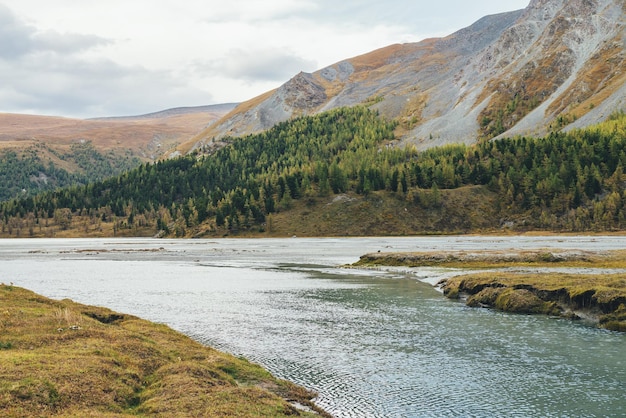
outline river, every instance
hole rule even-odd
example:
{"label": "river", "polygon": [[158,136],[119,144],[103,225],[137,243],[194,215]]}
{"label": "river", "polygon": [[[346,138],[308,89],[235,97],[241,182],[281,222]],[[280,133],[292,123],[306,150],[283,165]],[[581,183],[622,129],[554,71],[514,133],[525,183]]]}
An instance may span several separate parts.
{"label": "river", "polygon": [[340,268],[368,252],[559,248],[576,249],[626,249],[626,237],[464,237],[170,240],[144,239],[42,239],[0,240],[0,282],[10,282],[52,298],[69,298],[82,303],[104,306],[166,324],[203,343],[259,363],[275,375],[319,392],[316,403],[337,417],[512,417],[626,416],[626,336],[558,318],[509,314],[483,309],[473,309],[447,299],[429,283],[450,272],[436,269],[357,270]]}

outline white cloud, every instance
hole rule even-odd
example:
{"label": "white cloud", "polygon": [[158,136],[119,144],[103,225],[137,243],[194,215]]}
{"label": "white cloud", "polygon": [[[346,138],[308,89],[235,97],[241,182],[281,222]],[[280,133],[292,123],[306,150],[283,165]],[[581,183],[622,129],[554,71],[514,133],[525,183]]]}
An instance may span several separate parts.
{"label": "white cloud", "polygon": [[0,36],[3,41],[0,45],[0,79],[2,83],[0,90],[0,101],[5,107],[2,111],[44,114],[59,114],[85,117],[100,115],[146,113],[175,103],[180,106],[191,104],[203,104],[213,100],[210,94],[187,85],[165,70],[149,70],[140,66],[122,65],[104,57],[89,58],[80,54],[108,44],[112,42],[98,36],[59,32],[52,30],[41,30],[20,20],[8,9],[0,4]]}
{"label": "white cloud", "polygon": [[108,43],[109,41],[98,36],[72,33],[60,33],[52,30],[40,31],[35,27],[27,24],[19,20],[11,10],[0,4],[0,38],[2,41],[0,44],[0,57],[5,58],[14,58],[34,53],[43,52],[55,52],[65,54],[69,54],[78,52]]}
{"label": "white cloud", "polygon": [[[20,63],[20,72],[16,73],[10,65],[0,62],[0,76],[10,88],[0,89],[0,103],[10,103],[17,108],[30,113],[75,115],[84,117],[102,115],[123,115],[149,112],[158,109],[189,104],[198,104],[211,102],[212,98],[209,94],[189,87],[169,75],[136,67],[123,67],[111,61],[99,61],[89,62],[51,54],[45,54],[23,59]],[[45,66],[46,71],[41,71],[40,66]]]}
{"label": "white cloud", "polygon": [[310,72],[332,63],[394,43],[415,41],[430,36],[442,36],[468,25],[486,14],[525,7],[529,0],[479,0],[469,3],[463,0],[442,0],[438,2],[407,0],[375,1],[337,0],[218,0],[111,0],[104,2],[65,0],[0,0],[0,52],[0,111],[23,112],[85,117],[144,113],[166,108],[245,100],[278,86],[300,71]]}
{"label": "white cloud", "polygon": [[53,51],[60,53],[75,53],[84,51],[101,45],[105,45],[111,42],[111,41],[92,35],[72,34],[64,34],[53,31],[46,31],[33,34],[32,38],[34,46],[36,50]]}
{"label": "white cloud", "polygon": [[247,50],[236,48],[230,50],[219,59],[200,64],[198,70],[201,71],[205,70],[214,75],[226,75],[249,82],[260,81],[284,81],[300,71],[311,71],[316,69],[316,62],[304,59],[287,50],[277,49],[269,49]]}
{"label": "white cloud", "polygon": [[221,22],[228,21],[251,22],[275,21],[289,17],[307,14],[318,9],[318,5],[315,1],[297,0],[267,0],[263,1],[253,0],[238,0],[226,2],[206,2],[210,6],[207,10],[207,22]]}

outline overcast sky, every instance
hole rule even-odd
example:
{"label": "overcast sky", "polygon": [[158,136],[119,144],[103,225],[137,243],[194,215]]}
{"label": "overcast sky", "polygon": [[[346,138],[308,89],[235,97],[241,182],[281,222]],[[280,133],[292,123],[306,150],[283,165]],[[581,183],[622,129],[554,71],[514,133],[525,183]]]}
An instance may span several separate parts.
{"label": "overcast sky", "polygon": [[0,0],[0,112],[26,113],[86,118],[100,116],[135,115],[176,107],[244,101],[280,85],[300,71],[311,72],[344,59],[395,43],[415,42],[428,37],[444,36],[469,25],[483,16],[527,7],[529,0],[386,0],[155,0]]}

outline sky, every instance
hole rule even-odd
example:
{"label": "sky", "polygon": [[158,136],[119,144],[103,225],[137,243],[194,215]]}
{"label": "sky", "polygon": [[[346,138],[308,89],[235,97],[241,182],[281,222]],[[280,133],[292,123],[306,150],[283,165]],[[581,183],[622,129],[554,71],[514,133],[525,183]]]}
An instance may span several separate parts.
{"label": "sky", "polygon": [[171,108],[245,101],[279,86],[301,71],[312,72],[345,59],[396,43],[416,42],[426,38],[445,36],[469,25],[486,15],[525,8],[531,0],[385,0],[149,0],[0,0],[0,112],[63,116],[80,118],[137,115]]}

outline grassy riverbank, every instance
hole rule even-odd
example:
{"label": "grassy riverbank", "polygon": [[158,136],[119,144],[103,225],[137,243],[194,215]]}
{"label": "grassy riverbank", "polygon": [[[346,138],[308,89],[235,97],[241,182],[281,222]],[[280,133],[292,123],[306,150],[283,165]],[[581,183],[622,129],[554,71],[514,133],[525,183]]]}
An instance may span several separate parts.
{"label": "grassy riverbank", "polygon": [[[626,251],[593,252],[577,250],[562,251],[546,250],[528,251],[463,251],[438,253],[431,252],[411,253],[377,253],[364,255],[355,266],[381,266],[434,267],[464,269],[459,275],[440,283],[447,297],[464,299],[469,306],[494,308],[509,312],[531,314],[543,314],[567,317],[573,319],[587,318],[595,322],[601,327],[612,330],[626,332],[626,273],[622,272],[607,274],[580,269],[626,269]],[[569,268],[567,273],[550,270],[550,268]],[[530,273],[529,268],[539,270]]]}
{"label": "grassy riverbank", "polygon": [[261,367],[202,345],[164,326],[103,308],[83,305],[67,300],[55,301],[18,287],[2,284],[0,288],[0,415],[11,417],[47,417],[52,416],[75,417],[165,416],[232,417],[329,416],[310,403],[315,394],[298,386],[275,378]]}

